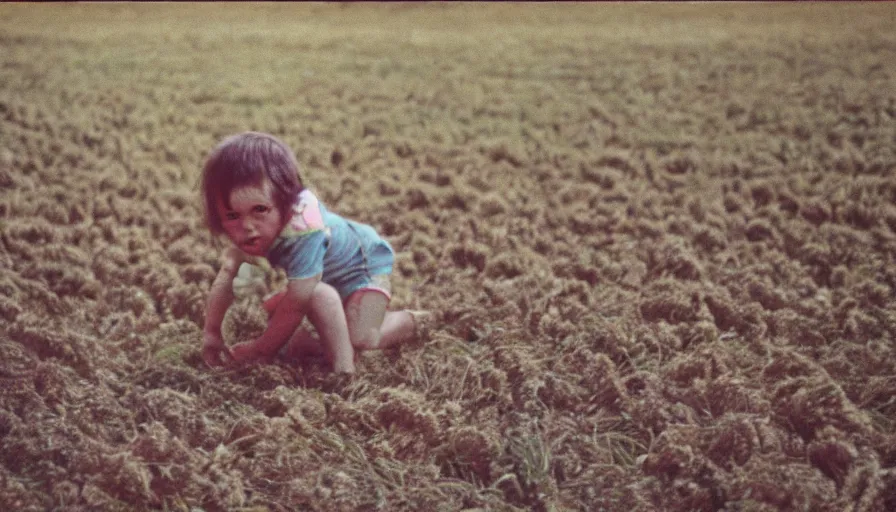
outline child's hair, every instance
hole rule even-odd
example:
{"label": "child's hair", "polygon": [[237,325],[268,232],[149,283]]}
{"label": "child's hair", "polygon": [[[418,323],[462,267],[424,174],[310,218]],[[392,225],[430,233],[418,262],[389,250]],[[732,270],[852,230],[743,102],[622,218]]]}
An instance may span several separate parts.
{"label": "child's hair", "polygon": [[296,158],[287,145],[277,138],[269,134],[254,132],[244,132],[226,138],[212,151],[203,168],[201,180],[201,191],[204,201],[206,227],[214,234],[218,235],[224,232],[221,219],[217,207],[217,201],[221,200],[226,207],[230,208],[229,200],[232,190],[245,186],[256,186],[262,184],[266,178],[272,184],[272,195],[276,206],[281,216],[285,216],[292,207],[303,187]]}

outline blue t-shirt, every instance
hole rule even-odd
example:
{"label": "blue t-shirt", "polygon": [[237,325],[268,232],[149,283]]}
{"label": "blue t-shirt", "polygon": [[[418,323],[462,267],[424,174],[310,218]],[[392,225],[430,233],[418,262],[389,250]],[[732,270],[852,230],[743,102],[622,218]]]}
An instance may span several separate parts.
{"label": "blue t-shirt", "polygon": [[285,270],[288,279],[301,279],[322,275],[322,281],[337,287],[342,282],[359,274],[368,275],[391,273],[395,253],[388,242],[381,238],[371,226],[349,220],[330,212],[326,208],[311,191],[306,189],[299,194],[299,201],[293,208],[293,215],[269,250],[266,256],[271,265]]}

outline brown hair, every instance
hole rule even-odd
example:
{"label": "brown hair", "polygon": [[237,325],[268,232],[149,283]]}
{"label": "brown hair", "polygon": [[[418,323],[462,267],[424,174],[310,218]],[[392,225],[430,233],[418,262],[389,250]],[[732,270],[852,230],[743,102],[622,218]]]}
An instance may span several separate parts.
{"label": "brown hair", "polygon": [[287,145],[277,138],[269,134],[254,132],[245,132],[225,138],[211,153],[204,166],[201,179],[201,192],[204,200],[205,224],[213,234],[218,235],[224,232],[216,201],[220,200],[229,208],[230,191],[245,186],[256,186],[262,184],[266,178],[272,185],[272,196],[281,217],[285,216],[294,204],[303,187],[296,158]]}

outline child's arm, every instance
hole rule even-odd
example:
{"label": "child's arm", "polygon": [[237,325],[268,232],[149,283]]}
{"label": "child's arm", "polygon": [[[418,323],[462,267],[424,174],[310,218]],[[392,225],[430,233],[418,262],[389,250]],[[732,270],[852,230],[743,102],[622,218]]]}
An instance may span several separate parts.
{"label": "child's arm", "polygon": [[222,361],[222,355],[231,360],[232,356],[223,340],[221,329],[225,315],[234,298],[232,287],[233,281],[243,261],[241,254],[237,249],[231,248],[223,253],[221,259],[221,267],[211,286],[208,297],[204,333],[203,358],[209,366],[218,366],[228,361]]}
{"label": "child's arm", "polygon": [[307,312],[315,286],[320,280],[320,275],[309,278],[289,280],[285,294],[279,302],[265,332],[258,338],[252,342],[235,345],[232,350],[233,357],[238,362],[246,362],[260,358],[268,358],[274,356],[287,341],[301,323]]}

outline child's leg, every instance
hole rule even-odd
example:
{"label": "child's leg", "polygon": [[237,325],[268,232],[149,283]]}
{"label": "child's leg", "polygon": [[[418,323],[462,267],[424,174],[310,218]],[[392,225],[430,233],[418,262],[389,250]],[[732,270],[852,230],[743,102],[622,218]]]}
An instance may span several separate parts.
{"label": "child's leg", "polygon": [[380,349],[389,347],[413,340],[415,333],[415,324],[413,315],[407,311],[399,311],[387,312],[389,298],[384,294],[375,290],[363,289],[357,291],[350,295],[346,303],[345,309],[351,343],[356,350],[365,350]]}
{"label": "child's leg", "polygon": [[273,315],[277,307],[284,296],[285,296],[286,292],[285,290],[279,292],[271,294],[263,299],[262,303],[263,307],[267,313],[269,318]]}
{"label": "child's leg", "polygon": [[[285,350],[285,357],[288,359],[297,359],[308,356],[325,356],[325,353],[319,340],[312,335],[310,331],[300,326],[293,334],[290,338]],[[286,292],[284,291],[273,293],[263,299],[262,304],[270,320],[276,309]]]}
{"label": "child's leg", "polygon": [[300,359],[307,357],[327,357],[323,346],[320,340],[307,329],[299,327],[290,338],[283,353],[285,359],[289,360]]}
{"label": "child's leg", "polygon": [[[299,358],[303,356],[325,356],[333,366],[335,372],[354,373],[354,351],[351,345],[346,319],[339,293],[331,286],[320,281],[315,287],[309,306],[308,315],[321,340],[316,339],[308,330],[299,327],[290,339],[286,349],[286,358]],[[262,305],[271,316],[286,292],[282,292],[265,299]]]}
{"label": "child's leg", "polygon": [[310,320],[317,331],[325,352],[333,367],[334,372],[351,373],[355,372],[354,359],[355,355],[350,339],[346,316],[339,293],[331,286],[320,281],[315,287],[308,315]]}

